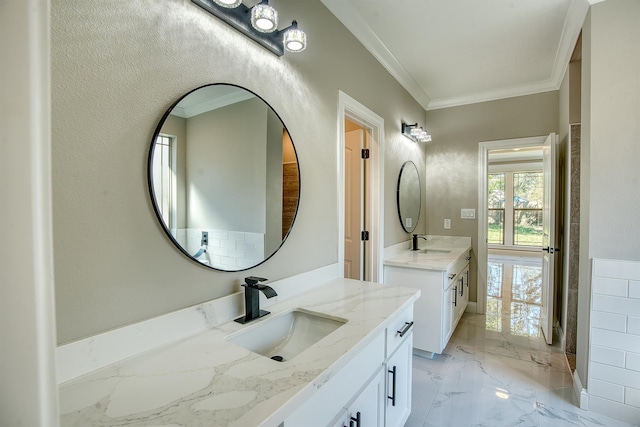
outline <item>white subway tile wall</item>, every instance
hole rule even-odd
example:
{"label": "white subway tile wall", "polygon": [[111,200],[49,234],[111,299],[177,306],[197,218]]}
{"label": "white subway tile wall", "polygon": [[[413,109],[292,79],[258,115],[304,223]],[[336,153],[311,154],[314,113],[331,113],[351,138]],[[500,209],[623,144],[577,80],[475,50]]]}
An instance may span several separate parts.
{"label": "white subway tile wall", "polygon": [[[241,270],[251,267],[264,260],[264,234],[212,229],[189,228],[173,230],[173,234],[180,245],[189,253],[193,255],[197,253],[201,247],[202,232],[208,232],[208,245],[207,250],[211,265],[215,268],[226,270]],[[206,258],[199,257],[201,261]]]}
{"label": "white subway tile wall", "polygon": [[589,409],[635,424],[640,424],[640,262],[594,259],[592,271],[592,285],[590,323],[590,354],[588,390],[589,396]]}

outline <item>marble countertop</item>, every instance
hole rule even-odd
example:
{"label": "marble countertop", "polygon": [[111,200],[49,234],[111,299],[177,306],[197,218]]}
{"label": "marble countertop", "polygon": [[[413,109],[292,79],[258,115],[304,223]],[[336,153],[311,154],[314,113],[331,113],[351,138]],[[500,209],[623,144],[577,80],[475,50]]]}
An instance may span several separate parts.
{"label": "marble countertop", "polygon": [[277,426],[305,400],[330,379],[360,350],[387,327],[392,314],[412,304],[420,296],[417,290],[346,279],[336,279],[300,296],[283,301],[269,307],[273,315],[298,307],[347,319],[347,323],[289,361],[277,362],[224,341],[224,337],[259,322],[269,320],[269,316],[246,325],[231,321],[165,346],[111,365],[62,384],[60,388],[61,426],[215,426]]}
{"label": "marble countertop", "polygon": [[427,241],[419,238],[419,250],[415,251],[408,249],[395,254],[384,260],[384,264],[387,265],[430,270],[446,271],[453,267],[456,262],[471,249],[471,239],[467,237],[435,236],[427,236]]}

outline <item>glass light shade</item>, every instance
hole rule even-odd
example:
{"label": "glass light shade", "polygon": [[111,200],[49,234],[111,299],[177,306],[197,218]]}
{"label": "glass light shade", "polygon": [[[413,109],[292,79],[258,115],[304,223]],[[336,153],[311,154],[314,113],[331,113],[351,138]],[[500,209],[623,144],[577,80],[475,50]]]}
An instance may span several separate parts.
{"label": "glass light shade", "polygon": [[303,51],[306,47],[306,35],[303,31],[296,28],[290,28],[285,32],[283,37],[284,43],[285,48],[289,51],[294,52],[299,52]]}
{"label": "glass light shade", "polygon": [[243,0],[213,0],[215,3],[221,6],[229,8],[234,8],[240,5],[242,1]]}
{"label": "glass light shade", "polygon": [[267,4],[263,3],[254,6],[251,10],[251,22],[253,27],[258,31],[265,33],[269,33],[276,30],[278,23],[278,14],[276,10]]}
{"label": "glass light shade", "polygon": [[422,129],[416,126],[411,129],[410,134],[413,136],[419,136],[422,131]]}
{"label": "glass light shade", "polygon": [[419,135],[418,140],[421,142],[430,142],[431,140],[431,135],[430,135],[425,131],[424,131]]}

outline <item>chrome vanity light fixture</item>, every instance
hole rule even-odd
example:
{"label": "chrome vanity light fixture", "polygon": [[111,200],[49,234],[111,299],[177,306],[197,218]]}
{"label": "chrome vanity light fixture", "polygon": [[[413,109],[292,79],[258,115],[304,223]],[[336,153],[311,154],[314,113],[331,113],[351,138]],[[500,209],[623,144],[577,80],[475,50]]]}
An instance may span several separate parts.
{"label": "chrome vanity light fixture", "polygon": [[430,142],[432,139],[430,134],[421,127],[419,127],[417,123],[413,124],[407,124],[402,121],[401,126],[403,135],[415,142]]}
{"label": "chrome vanity light fixture", "polygon": [[278,56],[284,55],[285,49],[291,52],[302,52],[306,47],[306,34],[298,28],[297,21],[293,21],[291,26],[278,31],[278,12],[268,4],[268,0],[263,0],[251,7],[245,6],[241,0],[191,0],[194,3],[261,45]]}

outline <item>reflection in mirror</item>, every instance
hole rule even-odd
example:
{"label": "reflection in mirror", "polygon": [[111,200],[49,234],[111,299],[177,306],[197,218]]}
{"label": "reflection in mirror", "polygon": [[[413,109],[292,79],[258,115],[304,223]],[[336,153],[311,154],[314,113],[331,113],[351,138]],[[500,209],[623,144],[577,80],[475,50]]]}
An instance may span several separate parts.
{"label": "reflection in mirror", "polygon": [[415,165],[412,161],[408,161],[403,164],[399,175],[397,191],[397,199],[399,219],[403,228],[406,232],[413,232],[416,227],[420,213],[421,199],[421,195],[419,177],[418,171]]}
{"label": "reflection in mirror", "polygon": [[148,175],[151,197],[157,216],[171,240],[184,254],[204,265],[218,270],[237,271],[248,269],[262,263],[276,252],[285,240],[294,222],[299,200],[299,172],[296,152],[288,132],[278,115],[259,97],[247,90],[233,85],[215,84],[199,88],[182,97],[165,115],[158,126],[151,144]]}

